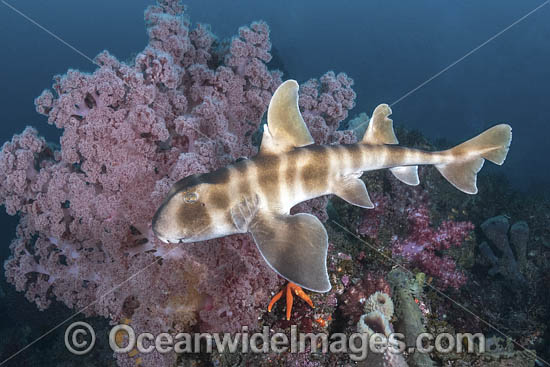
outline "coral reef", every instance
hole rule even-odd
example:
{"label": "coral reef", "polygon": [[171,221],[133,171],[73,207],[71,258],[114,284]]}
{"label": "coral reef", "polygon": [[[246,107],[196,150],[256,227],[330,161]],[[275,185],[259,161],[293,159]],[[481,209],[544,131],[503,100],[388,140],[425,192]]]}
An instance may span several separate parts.
{"label": "coral reef", "polygon": [[457,268],[456,260],[450,256],[442,252],[451,248],[461,246],[468,234],[474,229],[474,225],[467,221],[443,220],[436,229],[431,225],[430,202],[428,192],[420,187],[408,187],[394,178],[389,176],[391,192],[374,192],[371,197],[375,207],[364,211],[357,226],[357,233],[375,239],[379,237],[379,232],[385,228],[392,227],[392,222],[406,217],[404,225],[407,229],[402,237],[395,232],[391,233],[392,256],[396,258],[402,258],[408,266],[414,266],[436,279],[442,288],[453,287],[457,288],[465,284],[466,280],[465,274]]}
{"label": "coral reef", "polygon": [[[441,223],[448,221],[455,223],[473,222],[480,231],[469,232],[460,247],[454,246],[436,251],[435,256],[451,256],[456,262],[456,268],[468,274],[465,285],[458,289],[451,287],[445,290],[445,294],[488,322],[512,336],[522,346],[546,355],[548,333],[544,334],[548,314],[544,305],[549,303],[544,294],[548,284],[549,253],[543,241],[548,237],[549,203],[516,193],[498,177],[481,175],[479,186],[484,191],[474,197],[459,193],[442,180],[437,172],[429,168],[420,168],[420,184],[417,188],[404,185],[386,172],[369,172],[363,177],[376,206],[371,212],[347,206],[337,199],[331,200],[331,212],[337,222],[357,229],[362,241],[352,241],[345,248],[358,248],[355,252],[348,250],[356,262],[360,263],[365,274],[377,274],[392,284],[392,298],[395,302],[396,318],[391,322],[396,331],[413,337],[407,340],[407,345],[414,345],[414,336],[422,331],[433,333],[479,332],[490,335],[495,331],[431,287],[442,289],[436,278],[431,280],[430,274],[417,273],[421,266],[409,267],[408,262],[402,264],[416,273],[416,278],[401,269],[390,271],[393,262],[389,261],[395,239],[405,239],[414,231],[406,213],[420,206],[424,206],[424,227],[436,232]],[[528,281],[525,288],[515,288],[519,292],[509,293],[510,283],[497,277],[487,277],[488,264],[479,253],[475,237],[483,236],[481,225],[491,213],[505,212],[517,222],[522,235],[516,237],[524,243],[519,248],[526,248],[526,270],[523,274]],[[417,353],[407,356],[408,365],[446,365],[455,366],[492,364],[513,365],[519,361],[525,365],[533,365],[533,355],[523,351],[514,343],[513,353],[503,354],[493,361],[493,356],[465,353],[436,353],[428,355]],[[366,292],[377,277],[371,277],[371,284],[355,281],[340,298],[339,309],[346,318],[357,314],[358,307],[350,307],[368,298],[372,291]],[[397,134],[402,144],[430,150],[437,149],[417,133],[397,127]],[[529,218],[528,226],[524,223],[523,218]],[[504,210],[503,200],[508,203]],[[495,253],[502,255],[496,247]]]}
{"label": "coral reef", "polygon": [[[175,330],[234,331],[245,325],[255,327],[273,289],[282,281],[265,265],[249,235],[235,236],[193,245],[181,246],[161,244],[150,231],[150,221],[160,201],[175,181],[191,174],[210,171],[241,157],[249,157],[257,152],[252,136],[258,129],[272,93],[281,81],[281,72],[268,70],[266,64],[271,58],[268,26],[263,21],[239,28],[239,34],[228,42],[219,42],[205,25],[192,26],[178,1],[160,1],[144,12],[150,44],[129,63],[121,62],[105,50],[94,59],[100,68],[89,74],[70,69],[65,75],[55,77],[53,91],[45,90],[35,101],[37,111],[47,116],[49,123],[63,130],[59,147],[51,146],[30,127],[3,146],[0,155],[0,202],[9,214],[21,216],[16,238],[11,245],[12,256],[5,264],[6,279],[41,309],[46,309],[54,298],[87,315],[101,315],[115,322],[128,319],[137,332],[145,329],[149,332]],[[337,131],[339,123],[354,105],[353,81],[343,73],[328,72],[318,80],[311,80],[303,84],[300,101],[305,119],[317,142],[351,142],[354,138],[350,132]],[[298,210],[311,210],[325,220],[325,198],[301,205]],[[150,354],[142,357],[147,364],[168,363],[175,356]],[[123,355],[118,357],[121,364],[134,362]]]}
{"label": "coral reef", "polygon": [[410,232],[408,236],[403,239],[395,238],[393,242],[393,254],[404,258],[411,264],[418,267],[423,271],[437,278],[441,286],[444,288],[451,286],[457,288],[463,285],[466,281],[465,275],[457,269],[455,260],[448,256],[439,256],[438,251],[448,249],[452,246],[460,246],[468,233],[474,229],[473,223],[467,222],[443,221],[437,229],[433,229],[430,224],[429,210],[419,202],[417,207],[407,209],[406,213],[409,223]]}
{"label": "coral reef", "polygon": [[389,195],[375,191],[371,198],[374,208],[365,211],[357,228],[357,232],[361,235],[371,237],[369,238],[377,238],[379,230],[385,223],[386,215],[385,217],[385,212],[390,206],[390,199]]}
{"label": "coral reef", "polygon": [[438,228],[433,228],[430,224],[430,212],[426,203],[419,200],[413,205],[407,206],[404,211],[408,221],[408,235],[403,238],[394,237],[392,243],[393,256],[402,257],[411,265],[416,266],[429,275],[434,276],[442,288],[453,287],[458,288],[466,282],[466,278],[462,271],[457,269],[455,260],[448,255],[439,255],[440,251],[449,249],[453,246],[460,246],[470,231],[474,230],[474,225],[470,222],[460,222],[448,220],[441,223]]}

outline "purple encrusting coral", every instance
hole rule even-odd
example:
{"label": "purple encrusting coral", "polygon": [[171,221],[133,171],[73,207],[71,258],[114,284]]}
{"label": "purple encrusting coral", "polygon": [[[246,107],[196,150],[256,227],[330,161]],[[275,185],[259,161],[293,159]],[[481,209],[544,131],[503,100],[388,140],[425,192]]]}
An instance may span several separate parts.
{"label": "purple encrusting coral", "polygon": [[[237,331],[242,325],[257,326],[259,313],[265,309],[271,291],[277,289],[282,282],[264,262],[248,234],[182,246],[161,244],[151,233],[150,221],[161,200],[175,181],[191,174],[210,171],[242,157],[254,156],[258,148],[252,144],[252,135],[258,129],[272,93],[281,82],[281,72],[269,70],[265,64],[271,60],[268,25],[261,21],[239,29],[239,34],[228,43],[219,42],[204,25],[191,26],[178,1],[159,0],[158,5],[150,6],[145,15],[150,44],[130,64],[121,62],[105,50],[95,58],[99,68],[91,74],[70,70],[64,76],[56,76],[52,91],[46,90],[35,101],[38,112],[48,117],[48,122],[63,130],[59,149],[52,147],[30,126],[3,146],[0,155],[0,201],[10,215],[21,215],[16,237],[11,244],[12,256],[5,264],[6,278],[41,309],[46,309],[54,298],[88,315],[102,315],[116,322],[127,319],[137,330],[158,331],[195,329],[203,331]],[[353,81],[343,73],[328,72],[318,80],[305,81],[300,90],[300,105],[305,120],[317,143],[353,142],[352,132],[335,131],[354,104]],[[299,206],[326,219],[324,198]],[[162,358],[151,354],[145,358]]]}

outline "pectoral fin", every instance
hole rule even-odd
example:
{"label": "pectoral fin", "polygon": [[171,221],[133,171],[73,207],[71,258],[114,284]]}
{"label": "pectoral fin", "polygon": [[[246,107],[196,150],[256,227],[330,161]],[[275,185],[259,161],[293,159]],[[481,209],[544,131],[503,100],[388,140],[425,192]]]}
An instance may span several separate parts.
{"label": "pectoral fin", "polygon": [[304,288],[318,292],[328,292],[331,287],[328,277],[326,262],[328,243],[327,233],[321,222],[313,215],[302,213],[294,215],[285,215],[266,213],[259,213],[250,225],[249,229],[260,252],[268,264],[273,270],[286,279]]}

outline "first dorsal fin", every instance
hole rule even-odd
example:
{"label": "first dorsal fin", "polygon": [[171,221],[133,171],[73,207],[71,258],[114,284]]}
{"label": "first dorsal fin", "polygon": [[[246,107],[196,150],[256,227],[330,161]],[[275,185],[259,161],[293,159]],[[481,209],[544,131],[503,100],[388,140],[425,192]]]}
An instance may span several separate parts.
{"label": "first dorsal fin", "polygon": [[370,144],[399,144],[393,129],[393,121],[387,116],[390,116],[392,112],[391,108],[386,104],[381,104],[375,108],[367,129],[361,143]]}
{"label": "first dorsal fin", "polygon": [[264,132],[260,149],[260,153],[275,154],[286,152],[295,148],[312,144],[314,141],[301,115],[298,104],[298,83],[294,80],[287,80],[279,86],[272,97],[268,108],[267,117],[267,126],[264,126]]}

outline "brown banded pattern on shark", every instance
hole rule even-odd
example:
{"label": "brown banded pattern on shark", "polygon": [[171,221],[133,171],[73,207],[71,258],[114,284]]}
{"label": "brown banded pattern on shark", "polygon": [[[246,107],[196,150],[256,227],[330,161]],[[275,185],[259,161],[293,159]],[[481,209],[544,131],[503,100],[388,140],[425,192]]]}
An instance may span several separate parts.
{"label": "brown banded pattern on shark", "polygon": [[212,172],[186,177],[175,184],[155,214],[152,226],[157,237],[165,242],[196,242],[250,231],[263,258],[275,272],[297,285],[316,292],[325,292],[331,289],[326,266],[328,239],[324,226],[315,216],[305,213],[290,215],[290,209],[298,203],[327,194],[335,194],[351,204],[366,208],[374,207],[361,176],[366,171],[388,168],[396,178],[409,185],[419,185],[418,165],[434,165],[449,182],[461,191],[470,194],[477,194],[476,177],[485,160],[501,165],[505,160],[511,140],[511,126],[504,124],[496,125],[476,137],[446,151],[430,152],[397,146],[398,141],[394,133],[390,107],[383,103],[375,109],[364,136],[359,143],[348,145],[313,145],[313,140],[300,113],[298,105],[298,83],[290,79],[279,86],[271,99],[267,114],[267,120],[259,153],[251,159],[242,160]]}

